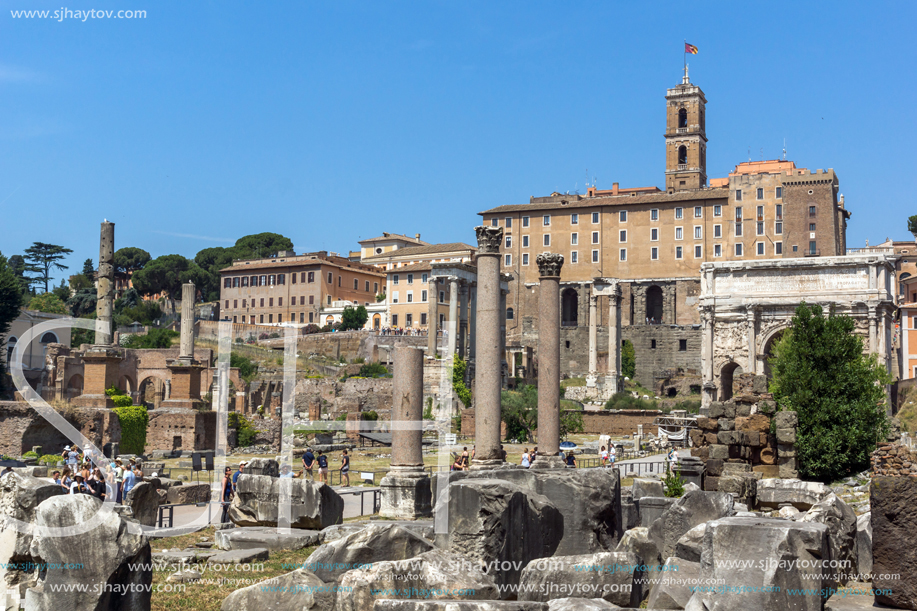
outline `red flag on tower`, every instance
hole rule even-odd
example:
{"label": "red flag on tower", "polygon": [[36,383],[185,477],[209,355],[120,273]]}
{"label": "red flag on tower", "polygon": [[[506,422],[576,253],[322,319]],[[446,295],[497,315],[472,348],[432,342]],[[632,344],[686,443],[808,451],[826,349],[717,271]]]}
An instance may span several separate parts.
{"label": "red flag on tower", "polygon": [[685,44],[685,53],[692,54],[698,54],[698,49],[696,46],[686,43]]}

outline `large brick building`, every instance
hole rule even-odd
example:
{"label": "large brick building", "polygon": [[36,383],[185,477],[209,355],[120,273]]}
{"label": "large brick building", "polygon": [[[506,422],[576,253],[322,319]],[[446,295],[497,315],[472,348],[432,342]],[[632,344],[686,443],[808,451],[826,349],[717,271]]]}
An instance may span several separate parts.
{"label": "large brick building", "polygon": [[[595,278],[622,279],[622,316],[625,327],[658,323],[691,327],[701,322],[696,308],[701,263],[712,261],[735,260],[744,261],[784,257],[845,255],[848,213],[838,192],[838,179],[833,170],[807,171],[786,160],[741,163],[725,178],[706,179],[705,93],[685,76],[681,85],[666,91],[665,190],[654,187],[621,189],[616,182],[610,190],[589,189],[585,195],[554,193],[545,197],[532,197],[528,203],[499,206],[480,213],[485,224],[503,227],[502,271],[515,277],[507,303],[507,331],[510,344],[535,346],[539,273],[534,257],[543,252],[562,253],[565,261],[561,274],[562,322],[568,335],[562,338],[562,372],[573,374],[585,372],[584,345],[576,330],[588,324],[589,298]],[[672,342],[662,329],[624,329],[625,339],[632,335],[638,352],[645,348],[643,362],[654,362],[657,369],[681,366],[688,351],[691,361],[700,342],[682,330]],[[659,352],[646,352],[670,344],[678,347],[673,358],[661,357]],[[597,309],[599,326],[606,325],[607,308],[601,296]]]}
{"label": "large brick building", "polygon": [[376,295],[384,290],[385,274],[377,268],[323,251],[299,255],[280,253],[275,257],[262,259],[239,261],[221,271],[221,317],[240,323],[259,324],[274,324],[287,322],[325,325],[327,317],[322,316],[322,309],[340,301],[367,306],[376,302]]}

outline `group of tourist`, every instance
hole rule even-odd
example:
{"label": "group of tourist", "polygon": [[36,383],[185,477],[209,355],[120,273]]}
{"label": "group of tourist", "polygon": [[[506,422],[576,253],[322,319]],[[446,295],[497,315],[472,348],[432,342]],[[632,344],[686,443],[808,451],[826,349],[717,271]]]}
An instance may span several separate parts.
{"label": "group of tourist", "polygon": [[60,486],[70,494],[88,494],[102,500],[110,499],[117,503],[121,504],[128,494],[143,478],[142,463],[133,458],[129,459],[128,465],[124,465],[120,458],[108,463],[108,468],[104,471],[96,465],[106,460],[100,453],[89,450],[83,453],[77,445],[65,447],[61,455],[65,465],[62,471],[56,470],[52,472],[52,478],[55,484]]}
{"label": "group of tourist", "polygon": [[615,446],[609,443],[608,450],[605,446],[601,446],[600,454],[601,466],[604,467],[614,467],[617,452]]}
{"label": "group of tourist", "polygon": [[427,329],[422,329],[395,327],[384,327],[379,332],[380,335],[387,336],[427,336]]}

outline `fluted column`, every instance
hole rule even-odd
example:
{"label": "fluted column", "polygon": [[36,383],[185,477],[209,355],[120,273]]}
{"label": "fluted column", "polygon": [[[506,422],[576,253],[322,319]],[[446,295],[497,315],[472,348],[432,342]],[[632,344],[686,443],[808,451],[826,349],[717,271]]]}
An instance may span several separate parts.
{"label": "fluted column", "polygon": [[539,301],[538,357],[539,361],[538,382],[538,438],[539,454],[534,464],[536,468],[548,468],[563,467],[563,463],[559,456],[560,400],[559,386],[560,380],[560,306],[559,283],[563,259],[563,255],[552,253],[543,253],[536,257],[540,275]]}
{"label": "fluted column", "polygon": [[500,442],[501,408],[501,374],[500,331],[501,327],[500,304],[500,248],[503,237],[503,229],[499,227],[478,226],[476,230],[478,245],[476,258],[478,279],[476,318],[476,331],[478,335],[475,374],[475,442],[476,450],[472,468],[483,469],[495,467],[503,464]]}
{"label": "fluted column", "polygon": [[428,337],[428,347],[427,356],[431,358],[435,358],[437,349],[438,302],[437,279],[431,276],[428,285],[428,313],[427,317]]}
{"label": "fluted column", "polygon": [[589,331],[588,362],[588,373],[586,377],[586,387],[596,387],[597,378],[597,297],[591,289],[589,289]]}
{"label": "fluted column", "polygon": [[614,293],[609,296],[609,328],[608,351],[608,371],[605,383],[607,389],[610,388],[610,392],[614,393],[618,392],[618,380],[620,376],[621,366],[621,310],[620,305],[621,297],[619,291],[621,290],[616,286],[614,289]]}

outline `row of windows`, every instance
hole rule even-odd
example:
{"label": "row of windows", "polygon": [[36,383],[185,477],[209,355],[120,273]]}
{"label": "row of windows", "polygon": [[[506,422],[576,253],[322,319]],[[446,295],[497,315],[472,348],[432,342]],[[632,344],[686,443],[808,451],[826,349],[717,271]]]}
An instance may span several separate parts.
{"label": "row of windows", "polygon": [[[249,315],[248,320],[249,324],[270,323],[274,322],[274,314]],[[298,317],[300,323],[311,323],[315,322],[315,312],[306,313],[300,312]],[[237,317],[233,315],[233,323],[239,322],[240,317],[243,324],[246,323],[246,316]],[[287,322],[291,322],[295,323],[297,317],[296,313],[292,313]],[[284,323],[283,314],[277,314],[277,323]],[[264,319],[267,315],[267,320]]]}
{"label": "row of windows", "polygon": [[[765,189],[758,187],[755,192],[757,200],[763,200],[765,195]],[[743,201],[743,190],[737,189],[735,192],[735,201]],[[782,199],[782,188],[783,187],[779,186],[775,188],[775,198]]]}
{"label": "row of windows", "polygon": [[[422,290],[420,303],[426,303],[428,300],[428,290]],[[414,303],[413,295],[413,291],[406,291],[406,303]],[[392,303],[399,303],[400,296],[398,291],[392,291]],[[439,303],[445,303],[445,291],[439,291]]]}
{"label": "row of windows", "polygon": [[[718,204],[713,206],[713,217],[723,217],[723,206]],[[703,206],[693,206],[693,218],[703,218]],[[675,220],[683,219],[685,210],[683,207],[675,207],[674,216]],[[660,209],[650,209],[650,221],[658,221],[660,217]],[[619,222],[623,223],[627,222],[628,210],[618,210]],[[570,216],[570,225],[579,225],[579,214],[573,212]],[[542,226],[551,226],[552,215],[542,215]],[[530,227],[530,217],[525,215],[521,219],[523,228]],[[591,214],[593,224],[598,224],[600,220],[600,213],[595,212]],[[512,228],[512,217],[504,217],[504,224],[505,228]],[[778,219],[782,217],[782,203],[776,206]],[[742,218],[742,207],[736,207],[736,219]],[[758,217],[764,216],[764,206],[757,206]],[[782,198],[782,187],[776,187],[776,198]],[[736,201],[742,201],[742,190],[736,190]],[[491,219],[492,226],[499,226],[499,219],[495,217]],[[763,199],[763,189],[758,189],[759,195],[757,199]],[[810,207],[810,214],[813,214],[814,207]]]}
{"label": "row of windows", "polygon": [[[407,313],[405,316],[405,326],[409,327],[413,326],[414,322],[412,313]],[[421,313],[419,324],[423,326],[427,324],[427,313]],[[398,327],[399,322],[399,318],[398,314],[392,314],[392,326]],[[444,326],[445,320],[445,314],[439,314],[440,327]]]}
{"label": "row of windows", "polygon": [[[267,307],[274,307],[274,298],[260,298],[260,305],[258,305],[258,300],[254,299],[249,300],[245,298],[241,300],[242,308],[255,307],[264,307],[267,300]],[[306,296],[298,296],[298,305],[306,305]],[[237,310],[240,299],[232,299],[232,308]],[[314,305],[315,301],[315,296],[311,294],[308,298],[308,305]],[[283,298],[278,296],[277,301],[277,307],[283,307]],[[291,306],[297,305],[297,296],[291,297]],[[230,300],[225,300],[224,305],[224,309],[229,309]],[[327,299],[329,306],[331,303],[332,295],[328,295]]]}
{"label": "row of windows", "polygon": [[[393,285],[398,285],[400,280],[400,274],[392,274],[392,281]],[[414,280],[414,274],[408,273],[406,276],[406,284],[413,284]],[[424,273],[421,276],[421,283],[427,283],[428,279],[428,274]]]}
{"label": "row of windows", "polygon": [[[756,242],[755,247],[755,254],[761,256],[766,255],[766,242]],[[675,260],[684,259],[684,246],[675,246]],[[713,257],[723,257],[723,245],[715,243]],[[773,255],[783,255],[782,242],[773,242],[774,250]],[[694,258],[703,258],[703,245],[694,245]],[[651,247],[650,252],[650,260],[659,260],[659,247]],[[744,245],[740,243],[734,245],[736,257],[744,256]],[[591,259],[593,263],[598,263],[600,258],[600,250],[591,250]],[[622,247],[619,251],[619,261],[627,261],[627,249]],[[574,264],[579,263],[577,251],[571,251],[569,263]],[[504,254],[504,264],[507,268],[512,266],[512,254]],[[525,253],[522,256],[522,265],[527,267],[530,263],[529,254]],[[815,242],[810,242],[810,250],[813,254],[817,252],[814,246]]]}
{"label": "row of windows", "polygon": [[[237,276],[224,278],[224,288],[238,288],[266,286],[277,286],[285,284],[286,274],[272,274],[270,275]],[[298,276],[301,283],[315,283],[315,272],[301,272],[300,274],[294,273],[290,274],[292,284],[296,284]],[[327,278],[327,284],[333,284],[333,273],[328,271]],[[353,279],[353,290],[359,290],[359,279]],[[364,291],[370,292],[370,281],[366,280]],[[373,283],[374,292],[378,294],[378,283]],[[342,287],[342,276],[338,275],[338,286]]]}

